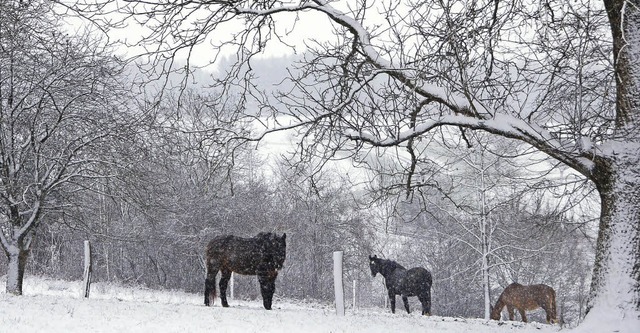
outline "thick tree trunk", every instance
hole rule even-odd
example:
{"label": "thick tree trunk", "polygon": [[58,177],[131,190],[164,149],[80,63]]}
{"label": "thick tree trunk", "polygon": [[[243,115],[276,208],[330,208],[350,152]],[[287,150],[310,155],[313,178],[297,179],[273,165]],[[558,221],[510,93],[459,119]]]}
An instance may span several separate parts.
{"label": "thick tree trunk", "polygon": [[616,78],[617,97],[616,104],[616,127],[621,130],[631,130],[638,134],[636,126],[640,121],[640,75],[640,3],[636,0],[604,0],[611,28],[613,43],[613,54]]}
{"label": "thick tree trunk", "polygon": [[29,250],[25,250],[18,246],[11,246],[8,252],[8,266],[6,286],[6,292],[15,295],[22,295],[22,289],[25,270],[29,254]]}
{"label": "thick tree trunk", "polygon": [[604,0],[611,27],[613,42],[613,53],[617,91],[616,108],[616,127],[615,138],[601,146],[599,150],[600,156],[594,159],[595,167],[590,177],[598,188],[601,200],[601,213],[594,268],[590,295],[587,308],[588,313],[582,326],[586,328],[601,327],[616,328],[620,331],[637,330],[640,325],[640,60],[640,8],[637,1],[621,0]]}
{"label": "thick tree trunk", "polygon": [[622,325],[629,320],[640,323],[640,167],[640,158],[636,149],[628,149],[627,152],[619,151],[614,161],[600,161],[595,173],[597,177],[596,181],[601,199],[601,213],[594,268],[586,320],[592,322],[584,326],[602,325],[606,322],[606,327],[614,327]]}

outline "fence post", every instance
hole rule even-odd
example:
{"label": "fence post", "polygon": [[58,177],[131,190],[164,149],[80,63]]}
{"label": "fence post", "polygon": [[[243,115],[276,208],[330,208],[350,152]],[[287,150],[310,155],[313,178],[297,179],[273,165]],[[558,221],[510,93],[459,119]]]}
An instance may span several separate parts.
{"label": "fence post", "polygon": [[342,265],[343,259],[343,251],[333,251],[334,273],[334,286],[335,296],[336,314],[339,316],[345,316],[344,298],[343,277],[343,269]]}
{"label": "fence post", "polygon": [[230,299],[234,300],[234,277],[235,273],[233,271],[231,274],[229,288],[230,286]]}
{"label": "fence post", "polygon": [[89,240],[84,240],[84,263],[83,286],[83,295],[86,299],[89,297],[91,278],[92,267],[91,254],[91,248]]}
{"label": "fence post", "polygon": [[353,309],[356,309],[357,305],[356,301],[357,299],[357,291],[356,293],[357,287],[357,283],[355,278],[353,281],[353,290],[352,288],[353,294]]}

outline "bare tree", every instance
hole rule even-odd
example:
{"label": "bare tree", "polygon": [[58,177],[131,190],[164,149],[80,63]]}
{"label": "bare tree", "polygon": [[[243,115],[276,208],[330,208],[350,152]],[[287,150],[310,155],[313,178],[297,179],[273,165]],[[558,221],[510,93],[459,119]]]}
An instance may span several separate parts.
{"label": "bare tree", "polygon": [[125,91],[119,80],[125,65],[111,54],[107,44],[88,33],[80,33],[73,37],[66,34],[51,12],[52,4],[47,1],[2,1],[0,5],[0,245],[8,259],[7,292],[18,295],[22,294],[22,283],[28,256],[37,230],[46,214],[58,211],[69,204],[60,193],[77,191],[90,186],[85,181],[108,176],[99,165],[109,165],[108,156],[114,156],[119,147],[114,143],[126,140],[129,126],[137,117],[133,114],[127,113]]}
{"label": "bare tree", "polygon": [[[181,50],[192,51],[203,43],[213,48],[212,62],[221,51],[237,46],[237,66],[220,82],[242,87],[245,92],[256,92],[250,83],[250,60],[269,47],[271,42],[286,41],[286,28],[295,29],[295,22],[281,28],[277,19],[291,13],[301,20],[319,14],[332,24],[335,36],[329,42],[310,39],[308,52],[290,79],[295,88],[278,96],[287,108],[270,108],[266,101],[262,108],[280,119],[285,116],[291,121],[270,131],[297,128],[308,137],[313,137],[313,144],[300,146],[305,154],[332,159],[340,151],[360,158],[372,147],[393,147],[406,150],[411,158],[406,177],[413,180],[422,159],[413,148],[431,132],[446,126],[457,126],[463,131],[481,130],[527,143],[573,169],[596,185],[601,201],[599,233],[590,300],[594,314],[616,311],[615,318],[637,318],[640,310],[640,240],[638,190],[640,86],[639,35],[640,10],[636,1],[626,0],[580,1],[569,3],[545,1],[534,4],[523,2],[437,0],[433,1],[386,2],[378,7],[366,0],[351,2],[309,0],[291,1],[195,1],[172,3],[161,1],[127,2],[123,12],[151,30],[142,41],[154,46],[155,59],[169,64]],[[228,40],[216,34],[235,24],[242,26]],[[245,95],[264,99],[264,95],[254,93]],[[614,292],[618,297],[605,297]]]}
{"label": "bare tree", "polygon": [[472,235],[474,239],[469,242],[463,241],[474,250],[479,258],[484,300],[484,318],[489,319],[491,303],[490,293],[491,289],[490,270],[498,261],[491,257],[498,257],[496,250],[509,244],[499,244],[494,234],[500,232],[502,221],[496,219],[493,212],[514,198],[508,197],[513,195],[511,188],[518,185],[509,185],[508,171],[499,163],[503,160],[498,156],[493,155],[485,146],[487,141],[477,138],[474,150],[466,155],[456,158],[462,162],[462,171],[456,175],[461,180],[456,186],[461,192],[471,194],[454,203],[466,216],[453,216],[453,220],[462,230],[464,235]]}
{"label": "bare tree", "polygon": [[[132,281],[154,287],[180,286],[189,291],[200,290],[203,267],[200,263],[204,246],[213,234],[247,232],[246,236],[255,234],[248,230],[248,224],[263,221],[249,216],[251,209],[241,206],[251,199],[242,200],[245,191],[240,173],[247,163],[247,152],[230,145],[228,138],[247,129],[240,121],[235,121],[234,117],[242,113],[235,109],[232,95],[224,99],[221,95],[190,88],[182,92],[182,101],[178,103],[178,93],[165,92],[154,114],[155,118],[142,126],[135,146],[131,148],[138,153],[128,155],[131,166],[116,177],[102,180],[103,190],[94,196],[83,194],[79,201],[88,202],[85,209],[77,211],[76,219],[96,243],[96,278],[115,279],[122,281]],[[253,199],[254,204],[266,204],[265,200]],[[252,188],[259,196],[258,185]],[[106,200],[106,206],[96,206]]]}

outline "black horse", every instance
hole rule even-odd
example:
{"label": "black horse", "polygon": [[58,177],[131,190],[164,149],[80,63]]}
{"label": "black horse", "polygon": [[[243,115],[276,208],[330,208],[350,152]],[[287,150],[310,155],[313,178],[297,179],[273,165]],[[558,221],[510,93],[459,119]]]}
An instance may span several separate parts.
{"label": "black horse", "polygon": [[384,276],[390,302],[392,313],[395,313],[395,295],[401,295],[407,313],[410,313],[408,301],[408,296],[417,296],[422,305],[422,315],[430,315],[431,309],[431,293],[432,277],[430,272],[424,268],[420,267],[412,268],[408,270],[401,265],[394,261],[390,260],[380,259],[375,255],[368,258],[372,276],[376,277],[377,272]]}
{"label": "black horse", "polygon": [[286,233],[279,237],[272,233],[260,233],[252,238],[243,238],[230,235],[217,237],[211,240],[206,247],[206,275],[204,297],[204,304],[210,307],[216,295],[215,279],[217,274],[221,270],[221,278],[219,284],[222,307],[228,307],[226,291],[232,272],[247,275],[257,275],[265,309],[270,310],[272,305],[272,300],[275,289],[275,281],[279,271],[283,266],[286,254]]}

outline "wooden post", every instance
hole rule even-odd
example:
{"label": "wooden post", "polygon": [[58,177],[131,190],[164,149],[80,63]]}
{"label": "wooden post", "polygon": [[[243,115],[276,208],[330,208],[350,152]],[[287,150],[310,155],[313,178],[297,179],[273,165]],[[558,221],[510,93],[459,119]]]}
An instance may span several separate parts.
{"label": "wooden post", "polygon": [[230,299],[234,300],[234,277],[235,273],[232,272],[231,274],[229,287],[230,289]]}
{"label": "wooden post", "polygon": [[336,314],[339,316],[345,316],[344,298],[343,277],[343,269],[342,265],[343,259],[343,251],[333,251],[334,273],[334,286],[335,296]]}
{"label": "wooden post", "polygon": [[83,290],[84,290],[83,294],[85,298],[89,297],[92,266],[91,257],[91,250],[90,243],[87,239],[84,242],[84,261]]}
{"label": "wooden post", "polygon": [[355,279],[353,281],[353,286],[352,290],[353,296],[353,309],[356,309],[357,305],[356,301],[357,297],[357,291],[356,293],[357,283]]}

